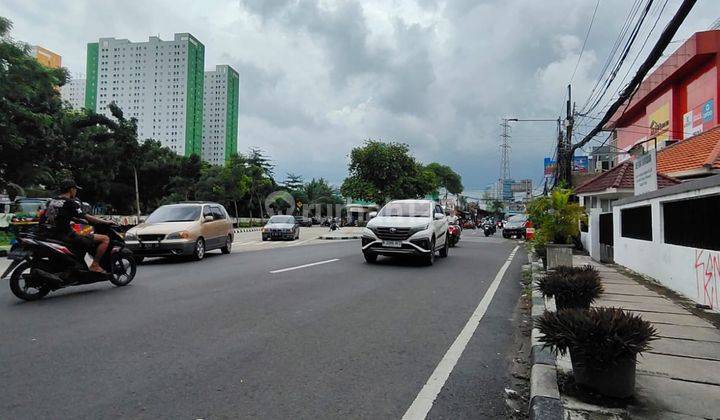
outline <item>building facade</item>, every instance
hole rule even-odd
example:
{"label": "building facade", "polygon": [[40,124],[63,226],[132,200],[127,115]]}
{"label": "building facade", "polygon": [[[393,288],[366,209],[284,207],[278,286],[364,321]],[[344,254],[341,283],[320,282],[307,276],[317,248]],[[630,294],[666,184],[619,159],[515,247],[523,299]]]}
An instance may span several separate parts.
{"label": "building facade", "polygon": [[204,45],[189,33],[177,33],[172,41],[164,41],[157,37],[150,37],[147,42],[132,42],[126,39],[100,38],[98,42],[87,44],[86,82],[84,104],[85,108],[110,116],[109,104],[114,101],[122,110],[126,118],[136,118],[138,122],[138,137],[142,140],[150,138],[157,140],[178,154],[188,156],[194,154],[202,156],[203,99],[204,83]]}
{"label": "building facade", "polygon": [[609,130],[614,130],[614,144],[618,153],[618,162],[629,158],[627,151],[634,146],[642,143],[645,149],[651,149],[656,146],[660,149],[710,129],[718,125],[717,107],[720,84],[720,30],[697,32],[688,39],[639,85],[638,90],[629,103],[622,106],[605,127]]}
{"label": "building facade", "polygon": [[82,109],[85,105],[85,93],[86,79],[82,78],[73,78],[60,88],[60,91],[63,101],[67,101],[75,109]]}
{"label": "building facade", "polygon": [[232,154],[237,152],[238,120],[239,85],[239,73],[228,65],[217,65],[215,70],[205,72],[204,87],[202,154],[203,159],[210,163],[220,165],[224,163]]}
{"label": "building facade", "polygon": [[39,62],[47,67],[54,68],[60,68],[62,64],[61,56],[59,54],[55,53],[50,50],[40,46],[31,46],[31,56],[35,58]]}

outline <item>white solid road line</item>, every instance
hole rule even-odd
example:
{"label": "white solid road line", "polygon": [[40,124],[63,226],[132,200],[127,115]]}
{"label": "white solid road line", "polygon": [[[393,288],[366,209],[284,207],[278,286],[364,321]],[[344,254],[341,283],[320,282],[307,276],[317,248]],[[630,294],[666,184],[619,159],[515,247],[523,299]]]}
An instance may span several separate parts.
{"label": "white solid road line", "polygon": [[512,260],[519,246],[515,246],[504,264],[500,269],[484,296],[462,330],[439,363],[432,374],[402,418],[406,420],[418,420],[425,419],[432,407],[434,402],[462,354],[468,343],[472,337],[491,302],[498,288],[500,283]]}
{"label": "white solid road line", "polygon": [[337,258],[333,259],[306,264],[298,266],[281,269],[270,271],[272,274],[284,272],[314,266],[334,262],[339,260],[340,259]]}

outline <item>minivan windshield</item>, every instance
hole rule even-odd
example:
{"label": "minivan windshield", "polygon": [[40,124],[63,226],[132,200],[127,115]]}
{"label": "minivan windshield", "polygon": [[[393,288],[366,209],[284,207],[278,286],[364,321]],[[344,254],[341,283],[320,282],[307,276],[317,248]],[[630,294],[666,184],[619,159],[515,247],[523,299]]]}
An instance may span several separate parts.
{"label": "minivan windshield", "polygon": [[413,203],[398,202],[394,203],[389,203],[381,209],[377,216],[384,217],[429,217],[431,213],[431,205],[428,203]]}
{"label": "minivan windshield", "polygon": [[195,221],[200,217],[201,206],[197,205],[172,205],[170,206],[162,206],[154,211],[147,219],[145,223],[183,222],[184,221]]}
{"label": "minivan windshield", "polygon": [[270,218],[268,222],[270,224],[293,224],[295,223],[295,219],[293,216],[279,215],[275,215]]}

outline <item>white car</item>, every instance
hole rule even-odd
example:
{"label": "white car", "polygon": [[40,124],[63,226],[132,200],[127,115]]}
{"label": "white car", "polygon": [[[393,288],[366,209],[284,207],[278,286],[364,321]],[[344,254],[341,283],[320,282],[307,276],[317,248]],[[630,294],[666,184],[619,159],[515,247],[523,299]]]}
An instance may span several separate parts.
{"label": "white car", "polygon": [[441,207],[431,200],[395,200],[388,203],[376,214],[370,213],[371,219],[363,230],[362,237],[362,251],[367,262],[371,263],[376,261],[378,255],[416,255],[422,258],[427,265],[433,265],[437,250],[441,258],[448,257],[449,244],[447,240],[448,220]]}

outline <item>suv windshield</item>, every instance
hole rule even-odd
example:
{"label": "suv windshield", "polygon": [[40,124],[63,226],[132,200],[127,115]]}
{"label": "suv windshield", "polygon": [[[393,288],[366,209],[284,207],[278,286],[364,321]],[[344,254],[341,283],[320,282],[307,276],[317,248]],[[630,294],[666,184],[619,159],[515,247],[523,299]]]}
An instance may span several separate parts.
{"label": "suv windshield", "polygon": [[181,222],[182,221],[193,221],[198,219],[200,215],[201,206],[197,205],[178,206],[174,205],[175,206],[163,206],[157,209],[150,215],[145,223]]}
{"label": "suv windshield", "polygon": [[522,222],[527,221],[527,215],[523,214],[518,214],[508,218],[508,222]]}
{"label": "suv windshield", "polygon": [[386,217],[429,217],[431,212],[431,205],[428,203],[389,203],[381,209],[377,216]]}
{"label": "suv windshield", "polygon": [[292,216],[283,216],[277,215],[271,217],[268,222],[270,224],[294,224],[296,219]]}

